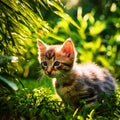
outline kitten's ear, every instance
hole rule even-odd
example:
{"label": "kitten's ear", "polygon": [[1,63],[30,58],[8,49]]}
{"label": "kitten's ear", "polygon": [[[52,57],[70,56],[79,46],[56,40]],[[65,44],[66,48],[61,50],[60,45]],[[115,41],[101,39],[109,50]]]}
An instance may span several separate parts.
{"label": "kitten's ear", "polygon": [[68,58],[70,55],[74,55],[75,50],[74,49],[74,45],[71,39],[72,38],[68,38],[63,44],[62,49],[61,49],[63,53],[65,53]]}
{"label": "kitten's ear", "polygon": [[47,46],[46,44],[39,39],[37,39],[37,43],[38,49],[41,51],[39,52],[44,52],[46,50]]}

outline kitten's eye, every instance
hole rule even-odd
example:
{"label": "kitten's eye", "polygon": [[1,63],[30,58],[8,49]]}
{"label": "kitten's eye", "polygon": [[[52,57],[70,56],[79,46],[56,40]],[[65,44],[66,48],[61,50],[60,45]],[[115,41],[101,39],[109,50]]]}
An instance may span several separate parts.
{"label": "kitten's eye", "polygon": [[48,65],[46,61],[42,62],[42,64],[44,67],[48,67],[46,66]]}
{"label": "kitten's eye", "polygon": [[59,60],[58,62],[57,60],[54,64],[54,66],[59,66],[60,64]]}

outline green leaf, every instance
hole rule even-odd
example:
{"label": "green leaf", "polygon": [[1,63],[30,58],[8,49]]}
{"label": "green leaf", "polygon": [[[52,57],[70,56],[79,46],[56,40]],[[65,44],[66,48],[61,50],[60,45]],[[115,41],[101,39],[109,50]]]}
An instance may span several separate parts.
{"label": "green leaf", "polygon": [[93,109],[88,116],[89,118],[86,120],[93,120],[93,115],[94,117],[95,110]]}
{"label": "green leaf", "polygon": [[94,36],[95,36],[101,33],[105,28],[106,27],[105,22],[97,21],[96,22],[93,26],[92,26],[89,28],[90,32],[91,35]]}
{"label": "green leaf", "polygon": [[73,20],[71,16],[63,12],[57,11],[53,12],[58,15],[73,25],[77,28],[80,29],[80,26]]}
{"label": "green leaf", "polygon": [[[47,3],[52,6],[54,7],[61,12],[63,12],[63,8],[56,2],[55,1],[51,1],[47,0]],[[60,1],[59,3],[62,5],[62,3]]]}
{"label": "green leaf", "polygon": [[1,76],[0,77],[0,84],[1,84],[5,87],[9,89],[11,91],[17,91],[18,89],[17,85],[14,83]]}

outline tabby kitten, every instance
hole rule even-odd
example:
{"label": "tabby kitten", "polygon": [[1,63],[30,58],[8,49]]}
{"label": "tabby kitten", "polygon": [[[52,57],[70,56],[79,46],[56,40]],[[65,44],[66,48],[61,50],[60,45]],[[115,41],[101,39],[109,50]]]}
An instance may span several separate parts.
{"label": "tabby kitten", "polygon": [[[100,67],[93,63],[79,64],[77,64],[75,60],[76,58],[76,53],[74,45],[71,39],[69,38],[61,45],[48,45],[44,43],[40,40],[37,41],[38,51],[39,56],[38,58],[41,65],[46,75],[50,76],[48,77],[56,78],[55,87],[58,94],[62,99],[64,103],[68,104],[72,106],[77,107],[79,106],[81,101],[83,100],[86,101],[86,104],[91,104],[96,102],[100,100],[101,98],[101,94],[104,93],[108,96],[110,96],[112,92],[112,91],[116,89],[116,86],[114,80],[110,74],[106,69]],[[86,58],[87,60],[87,55]]]}

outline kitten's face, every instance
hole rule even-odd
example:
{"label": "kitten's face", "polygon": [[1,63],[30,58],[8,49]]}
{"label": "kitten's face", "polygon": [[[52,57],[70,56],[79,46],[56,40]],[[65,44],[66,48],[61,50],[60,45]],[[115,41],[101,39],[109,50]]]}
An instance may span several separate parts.
{"label": "kitten's face", "polygon": [[72,68],[74,61],[75,57],[75,53],[74,46],[71,40],[69,39],[67,39],[64,43],[63,45],[47,45],[41,41],[39,39],[37,43],[38,49],[38,54],[39,54],[38,58],[41,65],[45,73],[46,74],[51,77],[59,77],[59,75],[64,74],[70,71]]}

